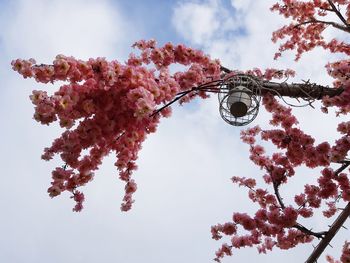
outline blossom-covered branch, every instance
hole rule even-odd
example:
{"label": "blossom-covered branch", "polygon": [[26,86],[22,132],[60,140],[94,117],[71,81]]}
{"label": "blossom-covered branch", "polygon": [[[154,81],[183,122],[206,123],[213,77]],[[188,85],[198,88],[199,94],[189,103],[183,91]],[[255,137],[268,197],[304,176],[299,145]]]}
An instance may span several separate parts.
{"label": "blossom-covered branch", "polygon": [[[34,119],[40,123],[48,125],[58,120],[61,127],[65,129],[61,136],[54,141],[51,147],[45,148],[42,158],[49,161],[55,154],[59,154],[67,169],[57,167],[52,173],[52,183],[48,190],[50,196],[55,197],[66,191],[73,193],[72,197],[77,203],[73,211],[80,211],[83,207],[84,195],[76,189],[91,181],[103,158],[111,152],[116,154],[116,166],[119,172],[119,178],[125,182],[125,194],[121,208],[124,212],[129,210],[133,202],[132,195],[137,189],[136,183],[131,177],[132,173],[137,169],[136,160],[143,142],[148,134],[155,132],[161,116],[168,117],[171,113],[170,106],[161,111],[161,115],[152,115],[157,106],[173,100],[178,94],[191,88],[220,78],[220,63],[216,60],[212,60],[202,52],[180,45],[175,46],[169,43],[162,47],[157,47],[155,41],[147,41],[143,40],[135,43],[134,47],[140,50],[139,56],[132,54],[124,65],[116,60],[108,61],[104,58],[91,59],[84,61],[58,54],[52,65],[38,64],[32,59],[27,60],[17,59],[12,62],[13,69],[19,73],[25,78],[35,78],[36,82],[51,83],[59,80],[67,82],[51,96],[47,92],[34,90],[30,98],[35,107]],[[180,103],[187,102],[198,96],[204,98],[209,97],[204,89],[194,94],[184,94],[181,98]],[[169,67],[173,62],[188,66],[187,70],[170,74]],[[80,156],[84,150],[88,151],[88,155]],[[153,64],[153,69],[145,66],[149,64]]]}
{"label": "blossom-covered branch", "polygon": [[[271,10],[277,12],[287,18],[291,18],[292,20],[290,24],[282,27],[274,32],[272,38],[273,42],[280,40],[284,41],[280,46],[279,51],[275,54],[275,58],[280,57],[282,52],[289,50],[296,50],[296,60],[300,59],[300,58],[303,53],[311,50],[318,46],[330,51],[350,55],[350,45],[334,38],[329,41],[325,40],[322,34],[328,25],[347,33],[350,32],[348,21],[349,21],[350,10],[348,1],[340,0],[329,0],[325,1],[321,0],[305,1],[293,0],[295,1],[283,0],[283,4],[277,3],[272,6]],[[321,18],[327,17],[330,13],[334,13],[341,19],[342,25],[334,21],[325,21]],[[346,13],[345,16],[335,7],[334,2],[346,9]],[[287,37],[286,41],[283,40]]]}

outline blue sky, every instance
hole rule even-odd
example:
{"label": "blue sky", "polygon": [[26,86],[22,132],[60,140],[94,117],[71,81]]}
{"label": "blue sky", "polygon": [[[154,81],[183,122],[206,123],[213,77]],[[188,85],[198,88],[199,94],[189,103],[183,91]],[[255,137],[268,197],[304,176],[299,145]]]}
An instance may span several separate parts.
{"label": "blue sky", "polygon": [[[172,118],[163,120],[156,134],[151,135],[145,143],[138,161],[139,168],[134,177],[138,184],[138,190],[135,195],[136,203],[129,213],[121,213],[119,208],[123,193],[123,185],[118,179],[113,153],[107,157],[92,182],[83,189],[86,196],[85,209],[80,213],[72,213],[73,204],[67,194],[51,200],[46,192],[50,182],[50,171],[60,164],[58,158],[48,163],[40,159],[43,148],[49,145],[62,132],[58,125],[42,126],[32,120],[33,108],[28,97],[32,89],[43,89],[53,92],[58,86],[37,84],[33,80],[23,79],[10,69],[11,59],[33,57],[40,63],[50,63],[56,55],[62,53],[84,59],[101,56],[124,61],[132,50],[130,45],[140,39],[156,38],[159,43],[180,42],[203,50],[214,58],[220,59],[224,65],[233,69],[248,69],[254,67],[266,67],[293,68],[299,73],[294,81],[309,79],[324,84],[330,84],[331,80],[327,76],[323,66],[334,57],[319,50],[304,56],[297,65],[292,54],[287,54],[279,61],[272,61],[277,46],[270,43],[271,32],[284,22],[280,17],[270,14],[268,9],[274,0],[204,0],[168,1],[48,0],[22,0],[0,1],[0,69],[1,91],[0,116],[1,120],[0,139],[1,180],[0,189],[0,262],[19,263],[121,262],[134,263],[212,262],[215,252],[221,243],[211,239],[210,225],[230,221],[233,211],[253,212],[255,208],[247,199],[245,190],[233,186],[230,181],[231,176],[261,176],[261,172],[248,161],[248,147],[239,141],[240,129],[228,125],[220,119],[216,95],[205,101],[197,101],[191,106],[175,107]],[[288,251],[275,251],[267,255],[259,255],[255,249],[244,249],[235,252],[233,257],[225,258],[223,262],[283,262],[288,263],[303,262],[312,250],[311,244]],[[321,123],[328,123],[333,128],[338,121],[333,114],[323,115],[317,110],[297,109],[296,113],[306,131],[317,135],[317,141],[327,140],[331,142],[337,137],[335,130],[326,128]],[[306,181],[314,181],[316,171],[299,170],[302,176],[292,182],[290,186],[282,191],[287,199],[300,190]],[[342,242],[348,233],[341,231],[333,244],[334,249],[328,248],[327,253],[338,255]],[[320,230],[329,223],[316,217],[305,224]],[[252,125],[267,126],[269,115],[262,111]]]}
{"label": "blue sky", "polygon": [[128,14],[132,19],[142,30],[145,38],[157,38],[158,43],[165,43],[172,39],[172,41],[181,41],[181,36],[177,35],[174,29],[169,20],[170,17],[172,16],[173,8],[177,1],[172,1],[168,0],[164,1],[151,0],[146,2],[141,0],[135,1],[119,1],[118,4],[121,9],[123,13]]}

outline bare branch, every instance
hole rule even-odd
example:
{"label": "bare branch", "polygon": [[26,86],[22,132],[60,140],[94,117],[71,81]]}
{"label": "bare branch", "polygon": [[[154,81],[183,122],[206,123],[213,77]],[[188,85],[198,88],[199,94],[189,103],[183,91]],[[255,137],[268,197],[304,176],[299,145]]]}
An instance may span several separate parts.
{"label": "bare branch", "polygon": [[319,232],[313,232],[312,230],[308,229],[302,225],[298,223],[297,223],[292,227],[295,228],[308,235],[310,235],[314,236],[318,238],[324,238],[324,237],[327,233],[327,231]]}
{"label": "bare branch", "polygon": [[212,92],[216,93],[220,91],[219,90],[218,86],[220,85],[221,81],[222,80],[213,80],[215,81],[208,82],[198,86],[192,87],[191,89],[181,92],[179,92],[175,98],[171,101],[165,104],[165,105],[158,109],[153,112],[150,116],[151,117],[157,114],[174,103],[190,93],[199,91]]}
{"label": "bare branch", "polygon": [[330,12],[334,12],[333,9],[329,8],[326,8],[320,7],[321,10],[330,11]]}
{"label": "bare branch", "polygon": [[185,92],[184,92],[175,98],[171,101],[160,108],[154,111],[150,116],[151,117],[152,117],[160,112],[164,109],[170,106],[174,103],[190,93],[196,89],[194,88],[193,88],[189,90]]}
{"label": "bare branch", "polygon": [[349,27],[349,25],[344,17],[336,7],[332,1],[333,0],[328,0],[328,4],[329,3],[331,7],[333,12],[336,13],[336,14],[341,21],[343,22],[346,27]]}
{"label": "bare branch", "polygon": [[335,175],[338,176],[339,174],[340,173],[344,170],[350,165],[350,161],[346,161],[346,163],[344,160],[344,162],[340,168],[339,168],[335,171]]}
{"label": "bare branch", "polygon": [[333,238],[349,216],[350,214],[350,202],[349,202],[346,207],[334,222],[327,233],[314,250],[310,256],[306,261],[305,263],[312,263],[316,262],[319,257]]}
{"label": "bare branch", "polygon": [[220,69],[222,69],[220,70],[226,73],[230,73],[232,71],[227,68],[223,66],[222,65]]}

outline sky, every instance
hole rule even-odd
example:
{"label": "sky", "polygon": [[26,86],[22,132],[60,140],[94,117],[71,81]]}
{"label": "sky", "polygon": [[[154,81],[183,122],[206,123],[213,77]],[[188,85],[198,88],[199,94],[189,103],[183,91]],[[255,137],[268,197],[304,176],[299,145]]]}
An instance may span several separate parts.
{"label": "sky", "polygon": [[[292,53],[286,53],[279,61],[273,61],[273,55],[278,47],[270,41],[272,31],[283,25],[284,19],[268,11],[274,0],[148,0],[0,0],[0,68],[1,92],[0,115],[1,122],[0,137],[1,182],[0,187],[0,262],[53,263],[101,262],[106,263],[118,262],[137,263],[213,262],[215,252],[223,242],[211,240],[210,225],[231,221],[233,211],[253,213],[256,208],[248,199],[246,190],[233,185],[229,179],[233,176],[250,176],[261,179],[262,172],[249,161],[248,147],[239,140],[240,128],[230,126],[219,117],[217,96],[181,107],[175,106],[172,118],[162,120],[157,132],[147,138],[139,155],[137,171],[134,175],[138,188],[132,210],[126,213],[119,211],[124,185],[119,181],[113,154],[106,157],[100,169],[96,171],[94,180],[82,189],[86,196],[85,209],[80,213],[72,212],[73,202],[66,193],[52,200],[47,193],[52,169],[61,164],[58,158],[46,163],[40,159],[43,148],[48,146],[62,131],[57,124],[42,126],[32,119],[33,107],[28,97],[33,89],[43,89],[52,94],[59,86],[39,84],[32,80],[22,78],[11,69],[11,59],[34,57],[38,63],[50,63],[57,54],[72,55],[77,58],[104,57],[124,62],[132,50],[131,46],[136,40],[155,38],[161,45],[167,42],[182,43],[200,49],[221,61],[225,67],[244,70],[259,67],[292,68],[298,72],[293,82],[309,80],[329,86],[332,81],[327,75],[324,65],[339,58],[318,49],[306,55],[296,64]],[[331,143],[337,138],[336,125],[339,121],[332,112],[327,115],[321,114],[317,104],[315,109],[308,108],[294,109],[302,128],[315,136],[318,142],[326,140]],[[225,258],[222,262],[304,262],[313,249],[309,244],[287,251],[275,250],[266,255],[259,255],[255,248],[235,250],[233,256]],[[303,188],[304,182],[315,182],[318,173],[301,168],[296,179],[281,191],[287,200]],[[341,245],[350,231],[341,230],[325,254],[339,255]],[[307,227],[321,230],[329,224],[319,216],[304,222]],[[251,125],[266,127],[270,116],[262,110]],[[328,37],[337,36],[337,32],[327,31]],[[324,255],[319,262],[325,262]]]}

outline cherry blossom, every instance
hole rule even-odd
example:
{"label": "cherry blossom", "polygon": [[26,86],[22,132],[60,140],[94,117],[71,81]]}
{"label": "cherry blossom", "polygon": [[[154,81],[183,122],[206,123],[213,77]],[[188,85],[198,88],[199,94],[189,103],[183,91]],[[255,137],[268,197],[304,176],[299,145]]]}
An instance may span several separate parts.
{"label": "cherry blossom", "polygon": [[[50,147],[45,148],[42,158],[46,160],[52,159],[54,155],[59,154],[64,164],[63,168],[58,166],[52,173],[52,183],[48,190],[50,196],[55,197],[66,191],[72,192],[76,204],[73,211],[81,211],[84,195],[76,189],[84,185],[93,179],[95,173],[105,156],[112,152],[116,155],[115,165],[119,172],[119,178],[125,182],[125,194],[121,208],[122,212],[130,209],[134,201],[132,197],[137,188],[135,181],[130,177],[137,168],[136,161],[143,142],[149,134],[155,132],[161,117],[170,117],[172,108],[165,109],[158,114],[153,114],[157,107],[170,101],[180,92],[220,77],[220,64],[200,51],[189,48],[181,44],[176,46],[170,43],[158,48],[154,40],[147,41],[143,40],[137,42],[133,46],[139,50],[139,55],[131,54],[124,65],[116,60],[109,61],[101,57],[84,61],[58,54],[51,65],[36,64],[34,59],[25,60],[19,59],[12,61],[12,68],[26,78],[35,78],[36,81],[44,83],[65,82],[54,94],[50,95],[45,91],[34,90],[30,98],[35,108],[34,119],[42,124],[49,125],[57,120],[65,130],[59,138],[55,139]],[[188,69],[171,74],[168,66],[175,63],[186,65]],[[182,98],[181,103],[187,102],[193,99],[196,94]],[[197,95],[204,98],[208,96],[204,91]],[[82,155],[83,150],[88,154]],[[147,67],[150,63],[154,67]]]}

